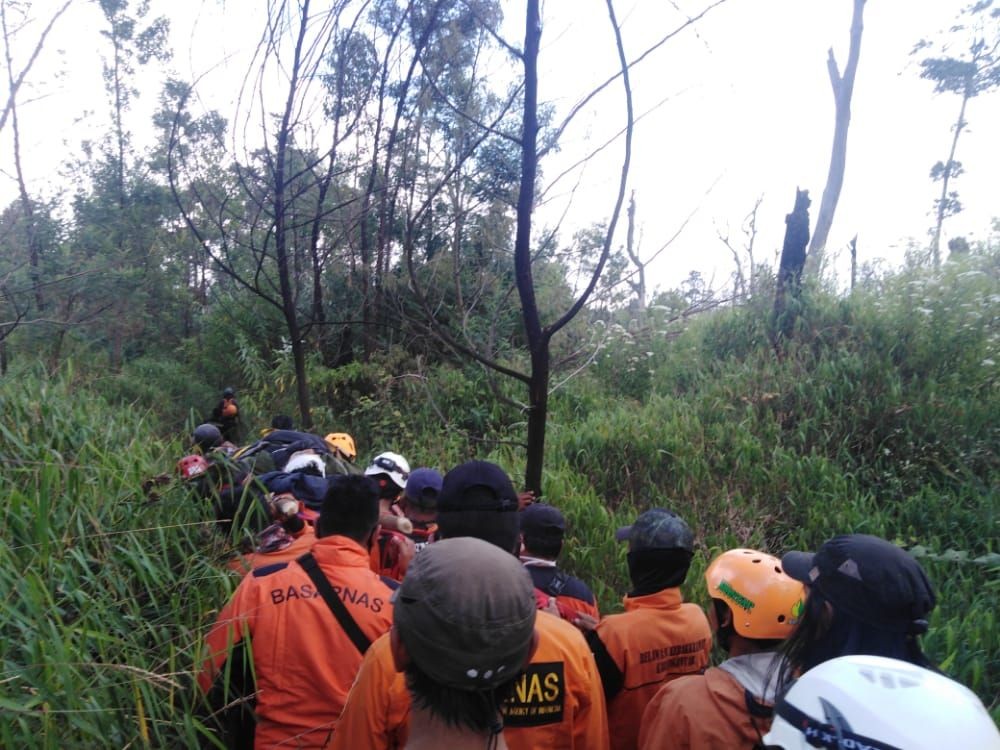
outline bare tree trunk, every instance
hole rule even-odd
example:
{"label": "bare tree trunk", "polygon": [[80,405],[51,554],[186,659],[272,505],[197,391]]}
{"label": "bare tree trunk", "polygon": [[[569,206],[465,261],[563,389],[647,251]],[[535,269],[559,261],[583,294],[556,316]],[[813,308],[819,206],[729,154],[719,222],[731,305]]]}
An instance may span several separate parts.
{"label": "bare tree trunk", "polygon": [[528,0],[527,5],[523,59],[524,75],[524,102],[521,144],[521,175],[516,213],[517,219],[515,242],[515,276],[522,307],[522,313],[531,360],[531,370],[529,382],[529,407],[527,433],[525,488],[540,494],[544,453],[549,371],[548,341],[543,334],[533,282],[530,247],[531,241],[531,222],[538,157],[537,148],[538,125],[537,112],[537,91],[538,87],[537,66],[541,32],[541,23],[538,0]]}
{"label": "bare tree trunk", "polygon": [[302,426],[306,431],[312,426],[310,403],[304,348],[290,275],[288,251],[287,224],[289,207],[286,202],[286,177],[285,172],[287,153],[290,146],[290,121],[294,106],[300,71],[302,48],[308,25],[309,15],[309,0],[304,0],[301,12],[301,21],[290,74],[289,91],[279,130],[276,137],[274,180],[275,255],[277,263],[283,314],[288,330],[296,375],[297,394]]}
{"label": "bare tree trunk", "polygon": [[954,133],[948,158],[942,176],[942,188],[940,197],[937,203],[936,222],[931,244],[932,257],[935,268],[940,267],[940,239],[948,203],[948,187],[954,169],[957,146],[960,135],[966,124],[965,115],[967,104],[973,92],[971,85],[967,85],[964,90],[959,115],[954,128]]}
{"label": "bare tree trunk", "polygon": [[773,316],[773,342],[780,355],[780,340],[791,332],[794,321],[794,314],[788,314],[788,297],[798,298],[800,290],[802,274],[807,255],[806,249],[809,241],[809,211],[810,201],[807,190],[797,190],[793,211],[786,216],[786,229],[778,274]]}
{"label": "bare tree trunk", "polygon": [[635,191],[632,191],[627,212],[627,226],[626,253],[632,263],[636,268],[637,281],[628,283],[636,295],[636,317],[640,327],[644,324],[646,297],[645,265],[640,258],[635,243],[634,235],[635,231],[635,214],[636,210]]}
{"label": "bare tree trunk", "polygon": [[856,284],[857,266],[857,235],[855,235],[850,242],[851,268],[851,284],[850,288],[853,293]]}
{"label": "bare tree trunk", "polygon": [[813,273],[819,274],[823,254],[843,184],[845,169],[848,131],[851,113],[851,102],[859,57],[863,25],[862,19],[865,0],[855,0],[850,36],[849,54],[843,77],[839,72],[832,47],[828,53],[828,69],[836,107],[834,136],[828,175],[809,248],[810,266]]}

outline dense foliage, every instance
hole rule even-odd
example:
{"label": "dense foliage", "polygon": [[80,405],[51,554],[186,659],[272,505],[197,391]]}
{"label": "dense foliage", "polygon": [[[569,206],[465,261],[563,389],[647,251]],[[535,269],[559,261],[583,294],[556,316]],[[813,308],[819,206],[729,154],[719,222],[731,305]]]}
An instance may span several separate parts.
{"label": "dense foliage", "polygon": [[[670,312],[651,310],[645,328],[623,321],[595,324],[601,347],[587,369],[555,391],[545,479],[545,499],[566,510],[571,526],[564,565],[593,584],[604,611],[612,611],[627,588],[624,552],[611,533],[640,509],[659,504],[675,508],[695,525],[700,547],[685,593],[704,602],[700,574],[709,558],[721,549],[745,545],[780,551],[814,547],[836,532],[879,533],[920,555],[940,595],[925,646],[946,672],[974,688],[1000,720],[1000,629],[995,608],[1000,589],[1000,550],[996,549],[1000,480],[1000,256],[994,247],[937,270],[905,269],[845,298],[813,288],[803,295],[793,334],[777,357],[768,334],[767,304],[715,310],[685,323],[668,321]],[[210,405],[212,392],[178,362],[149,355],[111,377],[90,363],[64,364],[53,378],[40,367],[20,365],[0,382],[4,419],[0,425],[0,490],[3,494],[0,574],[6,595],[0,605],[0,744],[6,747],[181,746],[196,744],[199,730],[192,678],[200,637],[235,584],[220,566],[227,546],[210,527],[209,515],[174,482],[149,500],[142,480],[171,468],[183,449],[179,426]],[[513,441],[519,434],[518,417],[475,369],[425,362],[399,348],[362,363],[329,370],[318,357],[310,363],[319,429],[346,429],[357,436],[363,461],[384,447],[402,451],[414,463],[447,468],[471,455],[493,458],[516,474],[523,457]],[[232,355],[242,370],[248,419],[256,425],[293,402],[288,363],[267,364],[247,341]]]}

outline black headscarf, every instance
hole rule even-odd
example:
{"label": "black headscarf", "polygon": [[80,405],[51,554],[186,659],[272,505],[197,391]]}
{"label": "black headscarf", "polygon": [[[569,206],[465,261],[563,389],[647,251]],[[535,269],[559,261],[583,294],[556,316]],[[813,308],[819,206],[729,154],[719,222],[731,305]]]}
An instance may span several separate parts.
{"label": "black headscarf", "polygon": [[630,597],[642,596],[655,593],[665,589],[679,586],[684,582],[693,556],[693,552],[675,547],[674,549],[645,549],[629,551],[627,555],[629,572],[633,587]]}

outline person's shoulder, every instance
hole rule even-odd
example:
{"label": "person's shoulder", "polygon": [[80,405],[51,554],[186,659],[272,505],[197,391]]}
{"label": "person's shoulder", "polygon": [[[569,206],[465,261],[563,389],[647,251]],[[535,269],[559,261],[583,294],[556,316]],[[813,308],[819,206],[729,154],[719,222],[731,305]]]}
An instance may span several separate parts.
{"label": "person's shoulder", "polygon": [[681,605],[681,611],[688,620],[691,626],[699,630],[703,630],[711,634],[711,628],[706,613],[699,605],[692,603],[685,603]]}
{"label": "person's shoulder", "polygon": [[561,595],[571,597],[585,602],[588,604],[595,604],[595,599],[594,594],[588,585],[582,579],[565,573],[565,585]]}
{"label": "person's shoulder", "polygon": [[578,628],[562,618],[541,610],[537,612],[536,629],[539,634],[540,641],[552,642],[563,645],[567,648],[579,648],[588,649],[586,642]]}

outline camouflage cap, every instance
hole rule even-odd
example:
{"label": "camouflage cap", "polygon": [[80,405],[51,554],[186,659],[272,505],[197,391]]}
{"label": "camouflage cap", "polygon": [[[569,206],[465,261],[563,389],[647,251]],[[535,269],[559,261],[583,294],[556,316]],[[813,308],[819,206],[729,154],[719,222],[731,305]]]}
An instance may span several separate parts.
{"label": "camouflage cap", "polygon": [[469,537],[440,540],[428,546],[414,558],[400,587],[394,594],[394,625],[410,657],[419,669],[438,684],[469,691],[488,690],[515,677],[530,657],[537,608],[531,578],[516,557],[485,541]]}
{"label": "camouflage cap", "polygon": [[615,535],[617,540],[630,542],[632,550],[657,549],[682,549],[693,553],[694,535],[687,523],[674,512],[660,508],[654,508],[641,514],[632,525],[619,528]]}

